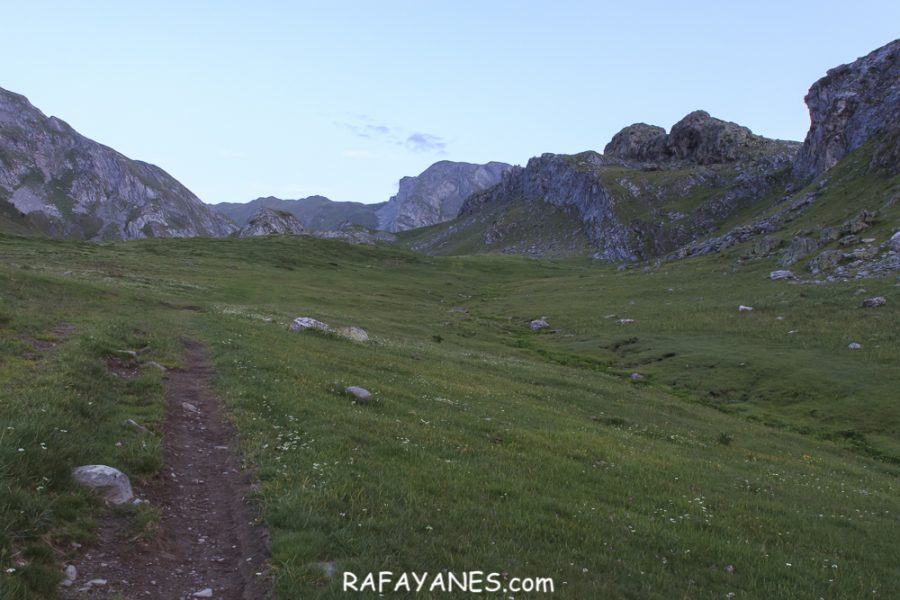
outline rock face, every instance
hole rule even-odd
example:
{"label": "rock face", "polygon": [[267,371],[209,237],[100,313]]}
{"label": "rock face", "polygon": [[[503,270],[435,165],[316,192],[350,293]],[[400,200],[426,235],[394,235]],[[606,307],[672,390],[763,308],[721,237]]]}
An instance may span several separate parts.
{"label": "rock face", "polygon": [[5,212],[14,216],[24,228],[55,236],[94,240],[130,239],[154,237],[224,236],[236,229],[227,220],[213,212],[191,192],[159,167],[130,159],[111,149],[81,135],[59,118],[45,116],[23,96],[0,89],[0,206],[7,205]]}
{"label": "rock face", "polygon": [[291,213],[263,207],[236,233],[240,237],[247,237],[273,235],[298,235],[306,233],[302,223]]}
{"label": "rock face", "polygon": [[900,40],[896,40],[851,63],[829,70],[825,76],[812,85],[805,99],[810,112],[811,126],[796,161],[794,172],[799,179],[808,180],[828,170],[846,155],[880,133],[887,133],[890,138],[884,151],[890,159],[897,146],[897,126],[900,121]]}
{"label": "rock face", "polygon": [[707,165],[733,162],[765,154],[795,150],[793,143],[770,139],[753,134],[748,128],[712,117],[706,111],[694,111],[675,124],[668,135],[661,127],[639,124],[632,125],[619,132],[604,149],[604,155],[635,161],[655,162],[687,161],[699,165]]}
{"label": "rock face", "polygon": [[448,161],[441,161],[432,165],[418,176],[402,178],[399,183],[399,192],[377,211],[379,229],[391,232],[397,232],[432,225],[453,219],[457,216],[465,200],[474,193],[488,188],[499,182],[503,173],[512,167],[506,163],[492,162],[483,165]]}

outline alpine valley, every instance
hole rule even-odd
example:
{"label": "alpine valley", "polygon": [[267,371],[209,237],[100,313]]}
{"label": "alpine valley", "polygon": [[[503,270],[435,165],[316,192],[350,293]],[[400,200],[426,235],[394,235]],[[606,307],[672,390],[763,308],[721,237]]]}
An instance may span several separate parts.
{"label": "alpine valley", "polygon": [[604,145],[571,154],[542,154],[520,165],[442,161],[399,181],[396,195],[374,204],[266,196],[244,203],[207,204],[163,170],[92,141],[15,93],[0,90],[0,600],[389,597],[372,590],[346,591],[348,579],[425,572],[430,586],[421,598],[470,598],[472,594],[432,583],[449,577],[491,575],[490,597],[523,598],[512,582],[550,583],[554,597],[569,599],[900,598],[900,403],[900,39],[831,70],[808,89],[810,128],[804,140],[772,140],[720,115],[696,109],[674,123],[626,125]]}

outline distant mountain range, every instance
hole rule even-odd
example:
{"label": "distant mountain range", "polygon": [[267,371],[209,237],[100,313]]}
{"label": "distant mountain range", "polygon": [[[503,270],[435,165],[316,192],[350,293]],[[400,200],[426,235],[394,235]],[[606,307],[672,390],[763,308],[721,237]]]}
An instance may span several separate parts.
{"label": "distant mountain range", "polygon": [[397,232],[440,223],[456,217],[463,203],[470,195],[499,183],[501,175],[512,167],[504,163],[492,162],[484,165],[447,161],[440,161],[430,166],[418,176],[403,177],[400,181],[398,193],[386,202],[374,204],[365,204],[354,202],[336,202],[322,196],[315,196],[294,200],[271,197],[259,198],[247,203],[222,203],[211,206],[215,211],[242,227],[262,207],[289,212],[299,219],[308,229],[316,231],[336,230],[346,224],[357,225],[373,230]]}
{"label": "distant mountain range", "polygon": [[270,196],[256,199],[246,203],[221,203],[210,206],[214,211],[227,218],[240,227],[245,225],[262,207],[290,213],[300,220],[307,229],[318,231],[335,230],[345,223],[350,223],[372,229],[378,229],[377,210],[387,203],[367,204],[355,202],[335,202],[323,196],[312,196],[300,199],[282,199]]}
{"label": "distant mountain range", "polygon": [[[900,187],[900,39],[852,63],[834,68],[812,86],[806,98],[812,122],[804,143],[767,139],[740,125],[695,110],[669,129],[638,122],[623,129],[607,144],[602,154],[591,150],[572,155],[548,154],[533,158],[523,167],[494,162],[481,165],[440,160],[417,176],[401,178],[398,193],[385,203],[334,202],[320,195],[291,201],[267,196],[244,204],[226,203],[208,206],[160,168],[130,159],[77,133],[69,125],[34,108],[24,97],[0,89],[0,231],[98,240],[177,236],[226,236],[243,227],[243,235],[307,233],[365,243],[395,241],[434,255],[497,252],[537,257],[579,255],[621,262],[688,256],[719,251],[759,237],[761,253],[778,252],[794,258],[834,244],[836,234],[847,248],[856,243],[838,235],[853,211],[865,209],[864,228],[878,222],[896,228]],[[787,224],[803,221],[808,228],[787,234]]]}

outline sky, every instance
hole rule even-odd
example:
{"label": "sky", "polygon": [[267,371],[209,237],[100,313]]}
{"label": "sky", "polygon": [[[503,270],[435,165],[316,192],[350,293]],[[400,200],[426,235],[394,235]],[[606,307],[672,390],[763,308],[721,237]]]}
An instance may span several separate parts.
{"label": "sky", "polygon": [[832,67],[854,60],[900,36],[900,2],[855,0],[706,2],[584,1],[283,1],[57,2],[0,0],[4,34],[0,38],[0,86],[28,97],[41,111],[65,120],[83,134],[134,158],[160,165],[208,203],[245,202],[261,196],[297,198],[318,194],[340,201],[382,202],[394,194],[401,176],[418,174],[437,160],[523,164],[533,155],[601,150],[620,128],[638,121],[669,127],[697,108],[772,138],[803,140],[810,121],[803,99],[810,85]]}

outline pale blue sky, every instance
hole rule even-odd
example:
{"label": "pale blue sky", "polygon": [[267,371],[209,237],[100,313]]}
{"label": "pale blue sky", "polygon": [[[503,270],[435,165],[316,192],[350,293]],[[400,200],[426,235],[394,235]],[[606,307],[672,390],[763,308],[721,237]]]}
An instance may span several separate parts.
{"label": "pale blue sky", "polygon": [[542,152],[599,151],[622,126],[641,121],[669,127],[691,110],[702,109],[771,137],[802,140],[810,121],[802,99],[811,84],[829,68],[852,60],[900,36],[900,1],[593,2],[390,1],[326,2],[114,1],[51,2],[3,0],[0,87],[26,95],[39,109],[64,119],[81,132],[132,157],[160,165],[208,202],[243,201],[269,194],[291,199],[319,193],[337,200],[384,201],[393,193],[400,176],[417,174],[436,160],[524,162]]}

